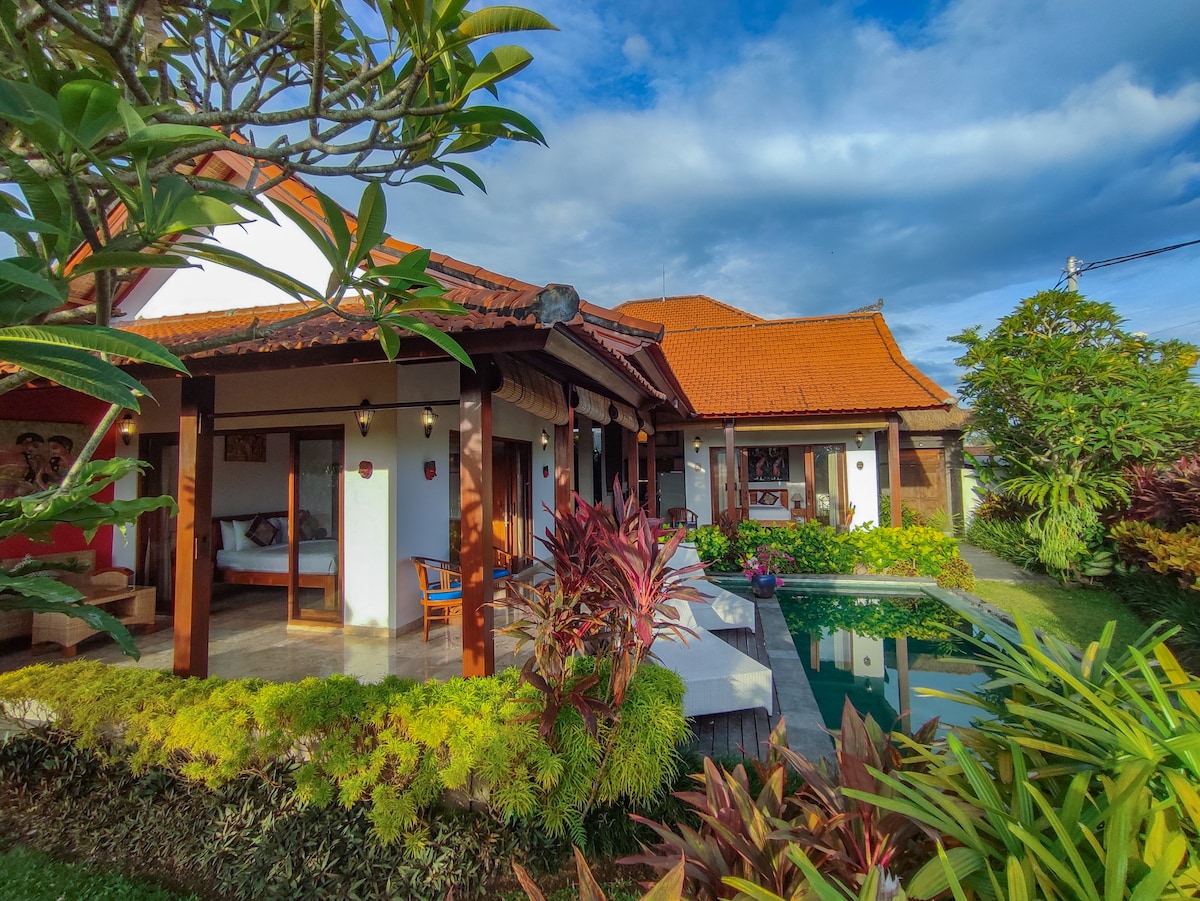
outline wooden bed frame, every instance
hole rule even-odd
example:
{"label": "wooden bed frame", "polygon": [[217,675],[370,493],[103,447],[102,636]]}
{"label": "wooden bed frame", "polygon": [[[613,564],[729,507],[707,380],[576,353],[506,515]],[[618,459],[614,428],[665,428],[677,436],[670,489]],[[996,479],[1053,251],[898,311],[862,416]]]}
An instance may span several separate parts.
{"label": "wooden bed frame", "polygon": [[[214,582],[275,587],[289,587],[289,573],[226,569],[216,565],[216,553],[224,547],[220,523],[242,520],[252,520],[259,515],[269,518],[288,519],[288,511],[264,511],[259,513],[228,515],[214,518],[212,522]],[[325,607],[333,611],[337,606],[338,574],[312,574],[300,573],[299,578],[299,588],[319,588],[323,590]]]}

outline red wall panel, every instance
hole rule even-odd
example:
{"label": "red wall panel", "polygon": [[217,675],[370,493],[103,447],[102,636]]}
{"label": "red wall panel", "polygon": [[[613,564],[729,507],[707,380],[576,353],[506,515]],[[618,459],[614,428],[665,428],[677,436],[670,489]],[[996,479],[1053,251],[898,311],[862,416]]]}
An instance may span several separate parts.
{"label": "red wall panel", "polygon": [[[18,389],[0,396],[0,419],[71,423],[83,423],[94,427],[108,410],[107,403],[61,388],[38,389]],[[114,528],[102,527],[88,544],[82,530],[61,524],[52,530],[50,543],[34,542],[22,537],[15,537],[0,542],[0,560],[23,556],[91,549],[95,550],[97,568],[112,566],[112,545]],[[116,456],[116,430],[109,430],[93,458],[104,459]],[[97,500],[108,501],[113,499],[113,490],[110,486],[97,496]]]}

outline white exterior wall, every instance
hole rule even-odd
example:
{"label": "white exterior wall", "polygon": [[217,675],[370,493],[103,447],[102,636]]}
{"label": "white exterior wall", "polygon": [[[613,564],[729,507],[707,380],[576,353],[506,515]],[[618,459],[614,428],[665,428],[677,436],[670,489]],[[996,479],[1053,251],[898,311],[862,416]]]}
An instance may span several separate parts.
{"label": "white exterior wall", "polygon": [[[293,298],[253,276],[205,262],[202,266],[178,270],[149,270],[122,302],[122,313],[141,319],[220,310],[295,303]],[[276,212],[277,224],[255,217],[243,225],[221,226],[215,230],[213,239],[223,247],[239,252],[268,267],[279,270],[318,290],[326,285],[331,271],[329,265],[300,229]],[[273,203],[262,197],[269,209],[277,210]]]}
{"label": "white exterior wall", "polygon": [[[218,431],[341,425],[345,442],[343,538],[345,625],[392,633],[421,619],[422,614],[412,555],[447,558],[449,550],[449,433],[459,429],[459,368],[456,362],[405,366],[375,363],[219,376],[215,385]],[[288,435],[267,433],[267,463],[225,463],[222,436],[215,437],[213,516],[288,509]],[[550,526],[554,492],[553,441],[543,451],[539,440],[543,427],[552,438],[555,426],[503,401],[494,402],[493,436],[526,441],[531,444],[533,533],[535,540]],[[148,384],[157,401],[147,401],[136,425],[140,434],[178,431],[179,380],[165,380]],[[419,406],[376,411],[367,437],[362,437],[351,412],[321,412],[222,419],[219,414],[267,407],[290,408],[357,405],[364,397],[377,404],[412,402]],[[114,540],[114,564],[135,568],[136,536],[132,529],[127,543],[118,533]],[[421,407],[428,402],[439,416],[428,439],[420,423]],[[136,479],[127,479],[116,486],[119,499],[135,497]],[[434,461],[438,477],[428,481],[424,476],[425,461]],[[371,462],[372,474],[367,480],[358,475],[360,462]],[[128,449],[121,445],[118,452],[133,457],[137,441]],[[453,405],[436,403],[453,399]]]}

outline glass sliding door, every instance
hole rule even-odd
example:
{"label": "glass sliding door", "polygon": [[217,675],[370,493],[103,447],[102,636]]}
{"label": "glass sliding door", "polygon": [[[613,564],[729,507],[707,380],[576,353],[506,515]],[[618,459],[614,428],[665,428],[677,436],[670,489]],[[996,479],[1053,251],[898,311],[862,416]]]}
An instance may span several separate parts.
{"label": "glass sliding door", "polygon": [[846,518],[845,501],[844,445],[825,445],[806,448],[812,459],[814,494],[814,516],[819,522],[836,528],[844,525]]}
{"label": "glass sliding door", "polygon": [[341,625],[343,618],[341,582],[341,537],[343,533],[342,475],[343,471],[343,438],[341,430],[293,431],[291,438],[291,467],[288,527],[289,577],[289,621],[310,622],[320,624]]}

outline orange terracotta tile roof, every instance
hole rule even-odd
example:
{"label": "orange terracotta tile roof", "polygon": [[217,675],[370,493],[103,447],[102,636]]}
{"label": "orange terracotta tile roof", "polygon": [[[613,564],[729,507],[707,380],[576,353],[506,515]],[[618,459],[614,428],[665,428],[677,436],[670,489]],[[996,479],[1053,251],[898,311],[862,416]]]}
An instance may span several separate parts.
{"label": "orange terracotta tile roof", "polygon": [[762,318],[704,295],[685,295],[662,298],[625,301],[614,308],[616,312],[662,324],[667,332],[696,328],[740,325],[764,321]]}
{"label": "orange terracotta tile roof", "polygon": [[[904,358],[879,312],[822,317],[759,321],[714,327],[668,328],[663,343],[664,352],[693,406],[700,416],[783,416],[872,413],[944,407],[949,394]],[[648,315],[644,308],[638,308],[638,315]]]}

